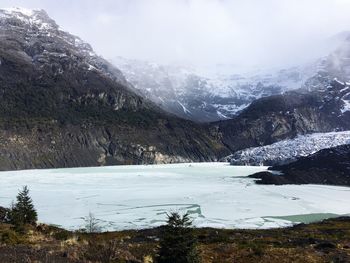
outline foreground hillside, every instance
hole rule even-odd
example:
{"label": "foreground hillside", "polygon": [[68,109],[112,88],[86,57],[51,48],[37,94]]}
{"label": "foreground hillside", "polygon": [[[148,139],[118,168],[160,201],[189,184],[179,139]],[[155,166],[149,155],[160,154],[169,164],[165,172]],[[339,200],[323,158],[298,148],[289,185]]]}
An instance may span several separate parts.
{"label": "foreground hillside", "polygon": [[40,168],[126,164],[154,163],[214,160],[228,152],[215,135],[206,128],[191,122],[183,120],[167,114],[152,103],[142,98],[125,79],[122,73],[102,58],[96,55],[90,46],[77,37],[61,30],[57,24],[42,10],[4,9],[0,11],[0,159],[0,170],[35,168]]}
{"label": "foreground hillside", "polygon": [[[329,262],[350,262],[350,218],[340,218],[307,225],[299,225],[290,228],[267,230],[232,230],[210,229],[196,229],[195,234],[199,241],[198,245],[201,259],[203,263],[248,262],[277,263],[288,262],[318,263]],[[137,263],[146,262],[152,262],[156,252],[159,238],[162,234],[162,228],[138,231],[113,232],[98,234],[74,233],[50,226],[41,225],[26,231],[21,234],[11,229],[9,225],[0,225],[0,262],[84,262],[88,261],[92,262],[131,262]],[[111,261],[107,258],[114,258]]]}

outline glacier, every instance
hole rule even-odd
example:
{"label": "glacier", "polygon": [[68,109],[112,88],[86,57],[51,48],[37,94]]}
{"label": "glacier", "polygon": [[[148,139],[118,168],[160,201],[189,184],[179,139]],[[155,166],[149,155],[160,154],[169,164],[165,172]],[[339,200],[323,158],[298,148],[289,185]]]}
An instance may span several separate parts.
{"label": "glacier", "polygon": [[299,157],[310,155],[320,150],[337,146],[344,144],[350,144],[350,131],[343,131],[339,132],[317,133],[303,135],[299,135],[295,138],[280,141],[266,146],[254,147],[238,151],[223,159],[223,161],[229,161],[233,165],[270,165],[268,166],[285,164],[294,161]]}
{"label": "glacier", "polygon": [[48,224],[55,224],[65,228],[75,230],[84,227],[85,223],[83,219],[91,212],[98,219],[103,230],[107,231],[129,229],[141,229],[159,226],[165,223],[167,213],[174,211],[191,214],[195,227],[239,228],[249,228],[253,229],[290,226],[297,222],[306,222],[315,218],[321,219],[350,213],[350,207],[348,203],[350,199],[350,188],[320,185],[286,185],[282,186],[264,185],[256,185],[254,179],[246,177],[250,174],[265,170],[267,167],[256,167],[232,166],[227,163],[188,163],[182,164],[126,166],[79,168],[38,170],[10,171],[0,172],[0,206],[9,206],[15,198],[18,191],[23,185],[28,185],[32,197],[39,216],[39,221]]}

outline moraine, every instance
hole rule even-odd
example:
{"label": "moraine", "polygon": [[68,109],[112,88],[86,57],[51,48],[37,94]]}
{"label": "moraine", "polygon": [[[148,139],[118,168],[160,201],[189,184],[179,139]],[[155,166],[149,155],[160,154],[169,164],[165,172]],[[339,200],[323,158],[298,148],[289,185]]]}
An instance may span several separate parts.
{"label": "moraine", "polygon": [[39,215],[39,222],[59,225],[68,229],[78,229],[84,226],[83,218],[92,212],[105,230],[139,229],[158,226],[164,223],[166,213],[172,211],[187,212],[191,214],[196,227],[240,228],[260,228],[285,227],[297,222],[308,222],[334,216],[349,214],[350,188],[344,187],[313,185],[288,185],[280,186],[255,184],[254,180],[246,177],[252,173],[264,171],[266,167],[231,166],[227,163],[193,163],[187,164],[99,167],[39,170],[11,171],[0,173],[0,206],[9,206],[22,185],[28,185]]}

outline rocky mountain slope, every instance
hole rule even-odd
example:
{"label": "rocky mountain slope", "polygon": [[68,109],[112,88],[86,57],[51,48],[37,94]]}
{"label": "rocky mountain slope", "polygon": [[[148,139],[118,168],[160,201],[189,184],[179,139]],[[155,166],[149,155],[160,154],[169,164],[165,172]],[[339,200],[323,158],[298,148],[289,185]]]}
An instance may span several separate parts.
{"label": "rocky mountain slope", "polygon": [[253,175],[250,177],[261,179],[257,183],[266,184],[316,184],[339,185],[350,186],[350,175],[349,171],[350,167],[350,145],[348,144],[326,149],[324,149],[316,153],[306,157],[303,157],[292,163],[280,166],[274,166],[268,169],[270,170],[277,171],[280,173],[272,172],[264,172]]}
{"label": "rocky mountain slope", "polygon": [[322,67],[321,60],[301,66],[280,70],[273,70],[270,72],[255,72],[247,74],[234,74],[234,69],[228,73],[214,74],[202,73],[198,73],[197,70],[190,67],[169,65],[162,65],[145,61],[127,59],[118,57],[111,60],[113,64],[120,68],[128,81],[132,83],[137,90],[144,96],[148,98],[165,110],[183,118],[199,122],[205,122],[229,119],[237,115],[253,101],[260,98],[272,95],[280,94],[286,91],[301,88],[305,81],[314,75]]}
{"label": "rocky mountain slope", "polygon": [[[260,99],[255,101],[238,116],[231,120],[223,121],[212,124],[217,127],[218,132],[223,134],[223,143],[234,152],[246,148],[267,145],[281,140],[293,138],[300,134],[323,132],[341,131],[350,129],[350,108],[348,107],[349,99],[349,85],[347,83],[329,79],[334,75],[329,71],[319,74],[309,80],[308,89],[311,90],[302,89]],[[311,86],[311,82],[317,83],[318,86]]]}
{"label": "rocky mountain slope", "polygon": [[300,135],[293,139],[284,140],[268,145],[259,147],[249,148],[244,150],[238,151],[224,159],[225,161],[229,161],[232,165],[262,165],[267,166],[287,164],[296,160],[297,158],[310,155],[320,150],[345,144],[350,144],[350,131],[346,131],[342,132],[319,133]]}
{"label": "rocky mountain slope", "polygon": [[55,22],[42,10],[15,9],[0,9],[0,169],[11,169],[62,167],[136,163],[155,163],[185,161],[205,161],[215,160],[220,156],[228,152],[221,143],[219,136],[209,132],[209,128],[179,119],[164,112],[151,102],[140,97],[131,84],[127,82],[120,71],[105,60],[95,54],[89,45],[80,39],[61,30]]}

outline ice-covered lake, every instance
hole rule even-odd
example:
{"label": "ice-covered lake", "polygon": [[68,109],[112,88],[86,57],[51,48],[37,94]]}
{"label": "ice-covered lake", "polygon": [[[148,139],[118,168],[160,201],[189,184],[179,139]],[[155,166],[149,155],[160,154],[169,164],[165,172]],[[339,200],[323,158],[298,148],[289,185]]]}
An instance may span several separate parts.
{"label": "ice-covered lake", "polygon": [[182,164],[81,168],[0,172],[0,206],[9,206],[22,186],[28,185],[39,215],[39,222],[59,225],[69,229],[78,229],[85,225],[83,218],[91,212],[99,220],[102,227],[106,230],[116,230],[134,228],[146,228],[160,225],[164,222],[167,212],[176,211],[183,213],[187,212],[192,215],[195,225],[199,227],[206,226],[224,228],[263,228],[287,226],[295,222],[305,222],[350,213],[350,188],[343,187],[312,185],[304,185],[268,186],[255,184],[253,180],[245,176],[266,169],[262,167],[243,167],[231,166],[226,163],[196,163],[192,164]]}

